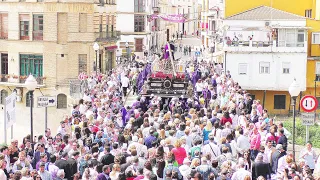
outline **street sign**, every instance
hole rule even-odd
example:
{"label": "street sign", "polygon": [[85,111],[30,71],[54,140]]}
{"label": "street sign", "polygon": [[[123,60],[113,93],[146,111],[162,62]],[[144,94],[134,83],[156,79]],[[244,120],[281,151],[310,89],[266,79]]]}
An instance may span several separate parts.
{"label": "street sign", "polygon": [[4,107],[5,111],[4,115],[5,117],[5,128],[8,128],[12,126],[16,121],[16,93],[12,93],[11,95],[5,98],[5,103]]}
{"label": "street sign", "polygon": [[56,97],[54,96],[41,96],[43,97],[38,97],[37,100],[37,107],[51,107],[56,106]]}
{"label": "street sign", "polygon": [[301,113],[302,125],[304,125],[308,126],[313,125],[315,124],[314,119],[315,121],[315,114],[313,113]]}
{"label": "street sign", "polygon": [[303,97],[300,102],[300,107],[301,107],[303,111],[307,112],[311,112],[316,110],[318,106],[318,101],[315,97],[310,95],[307,95]]}

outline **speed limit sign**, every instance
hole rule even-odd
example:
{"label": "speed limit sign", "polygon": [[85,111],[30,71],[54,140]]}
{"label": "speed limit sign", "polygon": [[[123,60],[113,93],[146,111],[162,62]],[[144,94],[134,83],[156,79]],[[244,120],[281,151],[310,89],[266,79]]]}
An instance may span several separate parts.
{"label": "speed limit sign", "polygon": [[310,95],[307,95],[303,97],[300,102],[300,106],[302,109],[303,110],[306,112],[311,112],[316,110],[318,106],[318,101],[315,97]]}

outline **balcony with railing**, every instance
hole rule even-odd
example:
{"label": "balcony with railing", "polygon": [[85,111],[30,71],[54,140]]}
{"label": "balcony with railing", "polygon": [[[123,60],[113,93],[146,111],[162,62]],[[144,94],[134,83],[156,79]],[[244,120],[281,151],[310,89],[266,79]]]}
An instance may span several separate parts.
{"label": "balcony with railing", "polygon": [[95,33],[95,35],[96,41],[100,42],[109,41],[115,41],[120,39],[121,32],[119,31],[110,31],[108,32],[99,32]]}
{"label": "balcony with railing", "polygon": [[[17,86],[24,84],[26,80],[29,77],[27,76],[22,76],[6,74],[1,74],[0,77],[0,84],[7,84],[5,85],[15,84]],[[43,85],[46,83],[44,83],[46,78],[44,77],[35,77],[36,81],[37,81],[38,85]]]}
{"label": "balcony with railing", "polygon": [[307,41],[301,42],[284,42],[275,40],[267,41],[257,41],[251,40],[241,41],[227,38],[226,41],[226,46],[224,47],[224,51],[233,52],[289,52],[302,53],[306,53],[307,51]]}

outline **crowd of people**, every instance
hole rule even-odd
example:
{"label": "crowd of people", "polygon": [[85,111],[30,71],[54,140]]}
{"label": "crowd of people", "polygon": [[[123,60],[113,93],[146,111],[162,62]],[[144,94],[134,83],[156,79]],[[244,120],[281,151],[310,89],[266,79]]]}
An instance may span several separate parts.
{"label": "crowd of people", "polygon": [[259,100],[255,100],[232,79],[230,72],[222,73],[220,64],[216,65],[199,60],[193,67],[189,66],[186,72],[186,76],[194,87],[194,96],[187,98],[183,97],[171,98],[169,104],[163,103],[162,98],[153,95],[149,98],[140,97],[130,106],[124,106],[126,90],[138,85],[127,82],[131,80],[137,83],[136,79],[144,67],[135,68],[123,66],[114,69],[108,74],[99,74],[83,79],[88,82],[88,87],[82,99],[73,108],[71,115],[65,117],[57,130],[46,129],[44,133],[32,141],[30,135],[26,136],[22,141],[14,140],[9,144],[0,147],[0,180],[12,179],[17,180],[59,180],[63,179],[106,180],[228,180],[274,179],[281,180],[291,179],[298,180],[307,180],[320,179],[320,162],[310,142],[297,159],[288,150],[288,138],[290,134],[282,123],[277,123],[269,117],[268,110],[263,108]]}

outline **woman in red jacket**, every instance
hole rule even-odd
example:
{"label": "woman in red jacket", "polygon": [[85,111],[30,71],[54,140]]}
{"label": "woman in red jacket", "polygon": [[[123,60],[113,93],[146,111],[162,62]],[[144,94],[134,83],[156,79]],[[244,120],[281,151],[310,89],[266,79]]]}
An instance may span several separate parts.
{"label": "woman in red jacket", "polygon": [[229,117],[229,112],[227,111],[225,111],[222,118],[221,119],[220,123],[222,126],[225,125],[226,122],[230,122],[230,124],[232,124],[232,120],[230,116]]}

